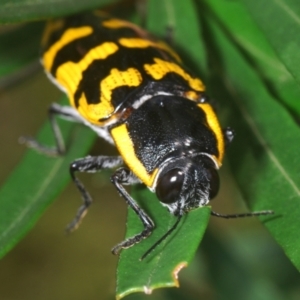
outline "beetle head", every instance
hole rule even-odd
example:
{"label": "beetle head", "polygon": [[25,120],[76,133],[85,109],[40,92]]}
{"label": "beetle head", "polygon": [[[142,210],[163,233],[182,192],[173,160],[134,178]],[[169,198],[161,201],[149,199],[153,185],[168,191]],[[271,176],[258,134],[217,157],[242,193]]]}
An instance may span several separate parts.
{"label": "beetle head", "polygon": [[158,175],[156,186],[156,194],[161,203],[168,208],[170,212],[176,216],[181,215],[191,210],[205,205],[213,198],[217,195],[219,188],[219,176],[213,158],[205,154],[200,154],[193,157],[185,157],[169,162]]}

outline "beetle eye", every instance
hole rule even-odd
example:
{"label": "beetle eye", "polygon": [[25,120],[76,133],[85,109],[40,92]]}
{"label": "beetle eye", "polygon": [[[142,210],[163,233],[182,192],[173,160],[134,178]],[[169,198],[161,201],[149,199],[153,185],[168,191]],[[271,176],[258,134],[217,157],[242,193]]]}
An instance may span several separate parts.
{"label": "beetle eye", "polygon": [[178,196],[182,188],[183,183],[184,179],[184,175],[182,171],[179,169],[172,169],[158,179],[156,190],[157,197],[158,197],[160,201],[164,203],[169,204],[176,202],[178,198]]}
{"label": "beetle eye", "polygon": [[213,199],[217,194],[219,190],[220,182],[218,173],[216,169],[212,167],[206,169],[207,173],[207,177],[210,184],[209,193],[209,199]]}

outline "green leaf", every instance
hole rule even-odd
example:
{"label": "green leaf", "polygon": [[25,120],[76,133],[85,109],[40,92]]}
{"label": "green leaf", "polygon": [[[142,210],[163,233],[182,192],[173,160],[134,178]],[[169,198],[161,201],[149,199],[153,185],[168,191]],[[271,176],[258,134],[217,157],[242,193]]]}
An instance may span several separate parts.
{"label": "green leaf", "polygon": [[[220,238],[219,234],[217,230],[208,230],[201,244],[201,248],[204,252],[203,259],[207,273],[205,277],[214,286],[215,294],[220,295],[217,299],[224,300],[241,300],[253,300],[251,299],[259,300],[290,299],[290,295],[287,290],[289,284],[286,282],[291,282],[291,277],[296,283],[299,281],[300,275],[293,265],[288,263],[282,263],[286,259],[267,233],[262,230],[252,229],[245,227],[243,232],[237,233],[239,229],[232,229],[229,234],[225,231]],[[245,222],[245,220],[235,221],[240,224]],[[250,222],[252,224],[257,222]]]}
{"label": "green leaf", "polygon": [[295,0],[263,0],[259,1],[243,0],[243,2],[247,8],[274,48],[280,58],[299,84],[300,82],[300,55],[299,51],[300,45],[300,38],[299,34],[300,28],[300,8],[299,1]]}
{"label": "green leaf", "polygon": [[296,267],[300,270],[300,242],[299,238],[300,214],[300,183],[299,168],[300,160],[299,153],[300,131],[298,126],[290,115],[265,86],[258,73],[228,37],[217,23],[207,15],[207,22],[210,29],[210,49],[215,60],[216,72],[214,79],[214,91],[215,98],[223,102],[224,109],[228,115],[228,124],[236,129],[236,137],[229,149],[228,154],[234,175],[248,204],[252,210],[273,209],[276,215],[268,220],[265,225]]}
{"label": "green leaf", "polygon": [[[184,221],[175,232],[168,238],[143,261],[139,263],[139,259],[174,223],[177,219],[167,211],[159,202],[155,194],[139,189],[135,189],[133,196],[150,216],[156,225],[156,227],[152,235],[141,243],[130,248],[122,251],[118,265],[117,278],[117,297],[121,298],[131,293],[140,291],[141,292],[150,293],[153,289],[174,286],[178,286],[179,284],[175,276],[181,268],[191,262],[192,259],[205,231],[209,218],[210,208],[202,208],[188,213]],[[197,17],[192,1],[162,1],[155,0],[149,2],[147,18],[151,32],[155,32],[159,36],[163,36],[168,26],[172,26],[174,30],[176,40],[176,44],[185,48],[184,54],[190,58],[188,61],[192,66],[200,66],[204,65],[204,59],[205,55],[203,46],[199,40],[199,26]],[[126,233],[126,237],[132,236],[142,231],[143,228],[141,222],[135,214],[129,208]],[[181,17],[183,13],[193,27],[189,28]],[[193,41],[196,41],[188,48],[184,47],[185,42]]]}
{"label": "green leaf", "polygon": [[29,21],[43,20],[44,19],[77,13],[86,10],[90,10],[101,7],[105,5],[111,4],[116,2],[119,0],[88,0],[84,1],[46,0],[5,0],[0,2],[0,23],[7,23]]}
{"label": "green leaf", "polygon": [[[75,125],[69,122],[61,121],[60,124],[64,137],[68,142],[66,156],[54,158],[45,156],[29,149],[24,156],[22,160],[1,188],[0,193],[0,257],[3,257],[33,226],[44,211],[63,189],[70,180],[69,165],[73,160],[84,155],[91,146],[96,135],[90,130],[80,125]],[[53,134],[48,121],[38,134],[38,139],[42,144],[49,145],[53,144]]]}
{"label": "green leaf", "polygon": [[150,32],[153,33],[162,38],[168,38],[168,28],[170,31],[171,46],[179,53],[183,60],[183,63],[190,67],[195,73],[196,71],[199,77],[199,74],[205,73],[207,63],[205,46],[201,39],[202,32],[202,28],[196,8],[193,2],[189,0],[185,1],[163,0],[165,1],[153,0],[148,2],[147,17],[147,27]]}
{"label": "green leaf", "polygon": [[[175,222],[176,218],[167,211],[159,202],[154,194],[144,189],[137,187],[132,194],[134,198],[140,205],[150,216],[156,225],[156,227],[152,235],[140,243],[132,247],[121,252],[118,266],[117,279],[117,298],[119,299],[133,292],[143,292],[147,294],[151,293],[155,289],[165,287],[179,287],[178,274],[180,270],[191,262],[206,229],[210,214],[210,207],[204,207],[190,212],[185,216],[183,221],[175,232],[165,240],[152,252],[142,261],[138,260],[158,239],[166,233]],[[143,227],[140,220],[131,209],[128,209],[128,216],[126,237],[130,237],[142,231]]]}
{"label": "green leaf", "polygon": [[[231,37],[233,43],[235,43],[245,51],[244,53],[261,75],[261,79],[269,90],[284,104],[295,114],[300,116],[300,102],[296,100],[300,98],[300,90],[299,85],[280,59],[261,30],[254,21],[251,16],[242,3],[235,1],[212,0],[204,2],[213,12],[214,16],[226,30],[227,34]],[[266,23],[273,24],[268,17]],[[277,33],[277,30],[272,24],[271,28]],[[250,1],[251,4],[257,3],[254,1]],[[261,1],[257,6],[261,5]],[[272,3],[269,0],[268,4]]]}
{"label": "green leaf", "polygon": [[[212,81],[212,93],[220,103],[228,124],[236,129],[237,135],[228,152],[234,174],[251,209],[275,209],[275,217],[264,218],[266,226],[296,266],[300,268],[299,241],[297,231],[299,227],[299,159],[297,145],[299,145],[299,129],[286,109],[286,105],[299,115],[299,104],[294,100],[299,98],[299,89],[296,82],[289,72],[280,62],[258,27],[252,21],[249,15],[240,4],[230,1],[216,0],[206,1],[207,7],[194,6],[193,1],[154,0],[149,3],[148,18],[150,30],[164,37],[168,25],[174,26],[175,47],[189,67],[199,73],[209,70],[218,71]],[[143,262],[138,260],[177,220],[159,202],[154,194],[136,187],[133,196],[154,220],[156,227],[151,237],[121,253],[118,269],[118,282],[117,293],[120,298],[135,291],[148,292],[156,288],[174,286],[178,284],[174,276],[178,269],[191,261],[208,223],[210,208],[202,208],[189,213],[175,232],[156,248]],[[20,164],[0,191],[0,254],[4,255],[33,225],[39,216],[63,188],[69,179],[68,166],[73,159],[84,155],[92,142],[94,134],[88,129],[62,122],[64,134],[70,141],[70,148],[65,158],[48,158],[29,150]],[[72,8],[66,9],[70,3],[63,1],[58,9],[58,4],[44,1],[7,1],[0,4],[0,18],[3,22],[47,17],[78,11],[77,2]],[[218,67],[206,69],[206,56],[203,44],[199,39],[202,30],[197,18],[197,13],[211,20],[205,22],[205,36],[210,35],[208,46],[209,57]],[[136,215],[129,209],[126,237],[142,231],[142,224]],[[54,143],[52,134],[48,125],[40,133],[41,142],[48,144]],[[15,70],[13,59],[9,59],[11,64],[4,72],[10,73]],[[7,8],[18,5],[13,13]],[[111,2],[107,0],[100,4]],[[26,47],[31,48],[30,43]]]}

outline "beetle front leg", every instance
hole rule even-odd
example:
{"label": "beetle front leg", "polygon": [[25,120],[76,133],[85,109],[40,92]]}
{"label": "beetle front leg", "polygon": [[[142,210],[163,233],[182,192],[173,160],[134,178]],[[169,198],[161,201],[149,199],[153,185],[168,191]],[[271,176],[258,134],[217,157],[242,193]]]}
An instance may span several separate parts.
{"label": "beetle front leg", "polygon": [[88,156],[88,157],[77,159],[70,164],[70,174],[72,179],[82,196],[83,204],[79,208],[75,217],[71,223],[66,228],[67,232],[71,232],[77,229],[83,218],[86,214],[88,209],[92,202],[92,198],[82,183],[75,175],[76,172],[83,172],[94,173],[102,170],[103,169],[107,169],[113,168],[122,164],[124,162],[120,156],[95,156],[97,157]]}
{"label": "beetle front leg", "polygon": [[139,181],[132,172],[125,168],[119,168],[116,172],[111,178],[112,183],[114,184],[120,194],[125,200],[126,202],[134,211],[137,214],[144,226],[144,230],[140,233],[132,237],[128,238],[115,246],[112,250],[112,253],[116,255],[122,250],[130,247],[140,242],[151,234],[154,228],[154,223],[151,219],[139,206],[136,202],[127,192],[124,188],[122,184],[130,184],[135,183]]}

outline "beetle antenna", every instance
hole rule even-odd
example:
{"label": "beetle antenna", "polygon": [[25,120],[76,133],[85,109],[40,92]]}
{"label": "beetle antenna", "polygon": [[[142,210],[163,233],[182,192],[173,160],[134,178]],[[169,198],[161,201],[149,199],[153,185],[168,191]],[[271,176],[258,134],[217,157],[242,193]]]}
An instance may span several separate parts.
{"label": "beetle antenna", "polygon": [[263,211],[251,212],[247,213],[235,214],[220,214],[216,212],[212,211],[211,210],[211,215],[218,217],[230,219],[228,218],[237,218],[250,217],[254,216],[267,215],[274,214],[274,211],[270,210],[265,210]]}
{"label": "beetle antenna", "polygon": [[156,247],[172,233],[177,227],[177,226],[182,218],[183,215],[181,214],[179,215],[178,216],[177,220],[174,224],[162,237],[158,240],[144,253],[140,259],[140,261],[141,261],[151,253]]}

